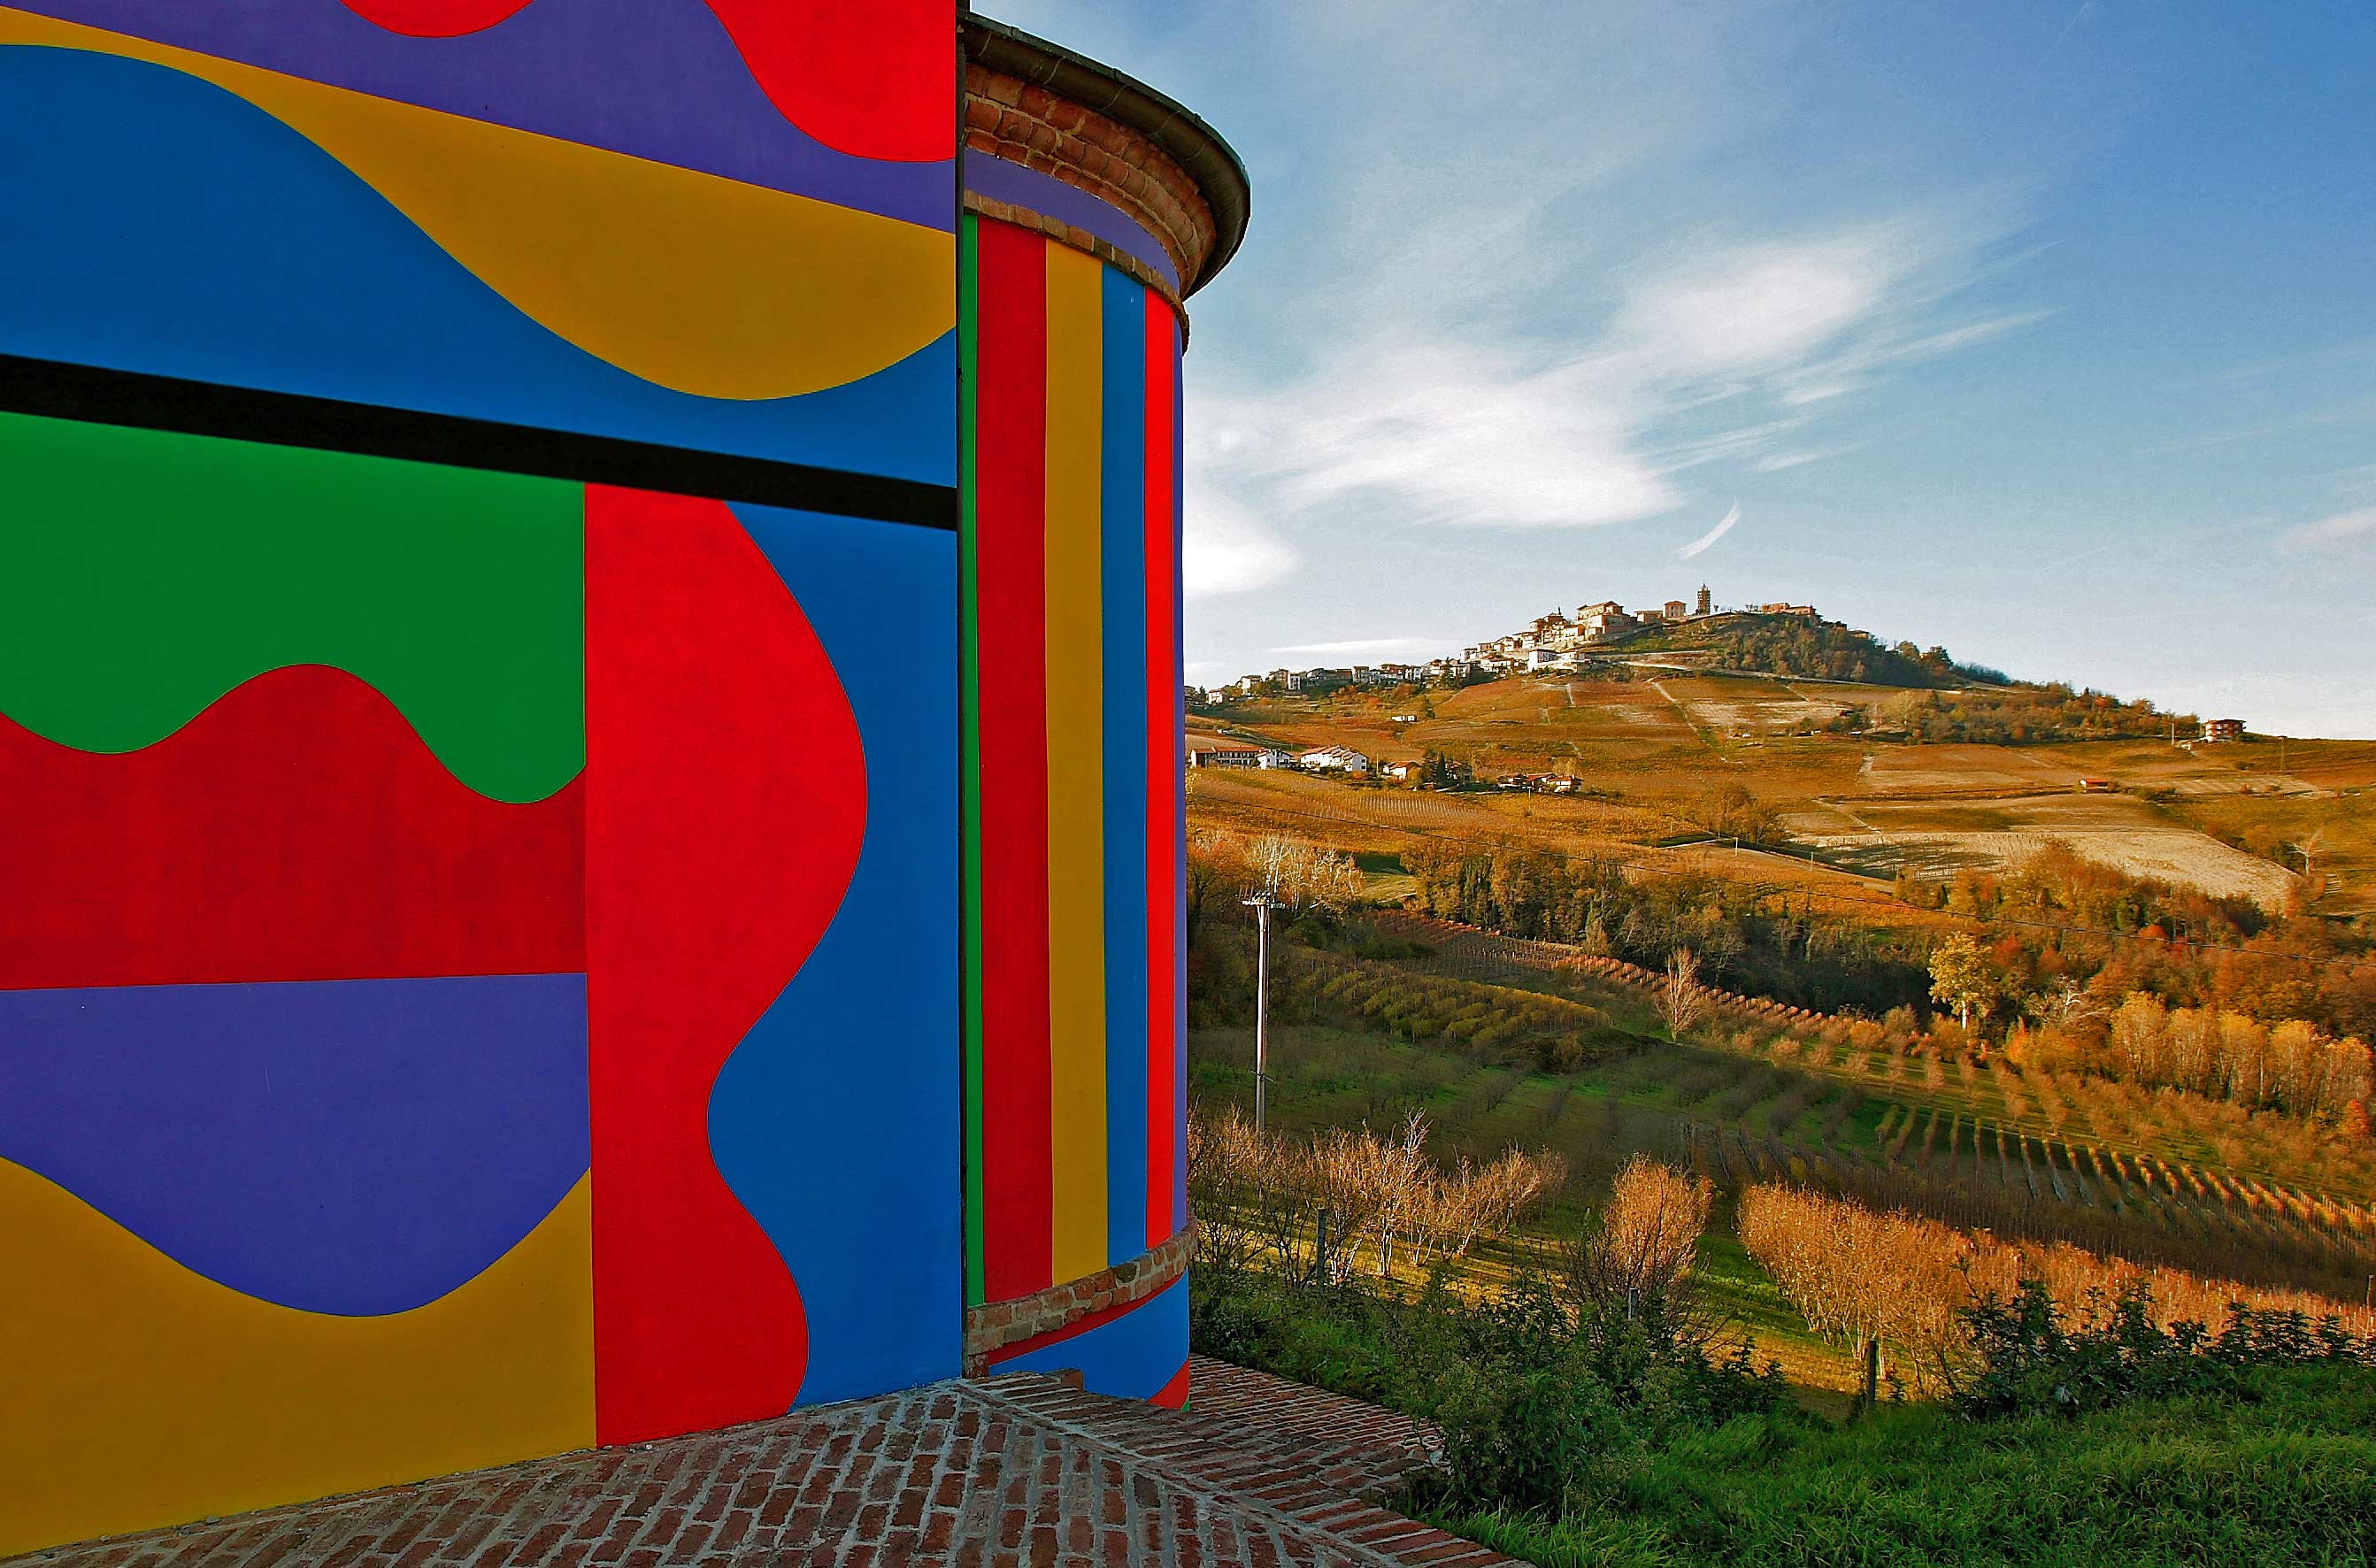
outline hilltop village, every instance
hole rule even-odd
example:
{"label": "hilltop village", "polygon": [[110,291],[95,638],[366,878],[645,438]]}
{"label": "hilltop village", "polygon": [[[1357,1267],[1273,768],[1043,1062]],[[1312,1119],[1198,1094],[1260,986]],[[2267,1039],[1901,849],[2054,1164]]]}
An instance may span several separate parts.
{"label": "hilltop village", "polygon": [[[1508,678],[1541,677],[1586,684],[1591,702],[1607,705],[1606,683],[1729,675],[1816,683],[1783,694],[1789,728],[1865,739],[2010,742],[2163,735],[2174,745],[2233,742],[2248,738],[2242,719],[2182,717],[2060,683],[2029,683],[1907,642],[1889,644],[1800,603],[1767,602],[1719,607],[1705,584],[1693,598],[1632,611],[1609,599],[1550,612],[1525,626],[1424,662],[1273,670],[1211,688],[1184,687],[1187,707],[1209,719],[1187,738],[1188,766],[1285,769],[1448,789],[1486,780],[1503,788],[1571,792],[1580,786],[1570,772],[1506,772],[1444,751],[1447,731],[1411,733],[1441,695]],[[1421,757],[1386,758],[1343,744],[1355,734],[1304,737],[1305,749],[1281,748],[1258,732],[1215,733],[1211,722],[1238,704],[1349,699],[1377,705],[1387,739],[1422,750]],[[1710,707],[1711,733],[1741,740],[1766,730],[1773,714],[1750,724],[1738,714]],[[1658,685],[1660,702],[1678,701]]]}
{"label": "hilltop village", "polygon": [[1572,615],[1556,609],[1525,628],[1466,647],[1457,654],[1417,663],[1271,671],[1267,675],[1250,674],[1219,687],[1188,692],[1190,701],[1219,703],[1258,695],[1322,695],[1338,689],[1451,683],[1513,673],[1574,671],[1597,646],[1610,644],[1646,631],[1736,615],[1787,616],[1827,625],[1814,607],[1777,602],[1717,609],[1709,587],[1702,584],[1693,600],[1671,600],[1657,607],[1628,611],[1615,600],[1580,605]]}

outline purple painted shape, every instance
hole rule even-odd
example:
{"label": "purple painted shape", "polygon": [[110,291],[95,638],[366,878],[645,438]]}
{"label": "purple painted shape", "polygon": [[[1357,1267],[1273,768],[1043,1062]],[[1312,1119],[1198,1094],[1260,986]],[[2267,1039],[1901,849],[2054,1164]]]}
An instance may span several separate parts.
{"label": "purple painted shape", "polygon": [[1084,230],[1153,268],[1177,291],[1180,285],[1178,271],[1165,249],[1150,232],[1114,205],[1051,175],[970,148],[965,154],[963,175],[967,190],[991,199],[1010,203]]}
{"label": "purple painted shape", "polygon": [[682,0],[537,0],[491,30],[447,39],[414,38],[384,30],[334,0],[23,0],[19,8],[327,84],[815,198],[944,231],[953,229],[956,206],[954,159],[914,163],[854,157],[821,144],[784,116],[761,89],[730,36],[707,6]]}
{"label": "purple painted shape", "polygon": [[319,1313],[370,1316],[418,1308],[471,1279],[541,1223],[588,1168],[586,977],[564,974],[0,992],[0,1156],[45,1177],[184,1266],[249,1296]]}

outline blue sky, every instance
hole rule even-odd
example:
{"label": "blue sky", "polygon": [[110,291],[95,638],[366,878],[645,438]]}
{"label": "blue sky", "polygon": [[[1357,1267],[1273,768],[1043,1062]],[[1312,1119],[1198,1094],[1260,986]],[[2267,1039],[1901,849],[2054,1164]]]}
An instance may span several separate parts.
{"label": "blue sky", "polygon": [[[1255,220],[1237,262],[1190,305],[1190,677],[1439,652],[1580,601],[1659,602],[1707,581],[1721,603],[1784,599],[2029,678],[2061,678],[2292,734],[2376,735],[2376,5],[1994,0],[1987,6],[1277,0],[1001,0],[985,10],[1129,70],[1201,112],[1246,159]],[[1738,506],[1739,522],[1693,558],[1679,554]]]}

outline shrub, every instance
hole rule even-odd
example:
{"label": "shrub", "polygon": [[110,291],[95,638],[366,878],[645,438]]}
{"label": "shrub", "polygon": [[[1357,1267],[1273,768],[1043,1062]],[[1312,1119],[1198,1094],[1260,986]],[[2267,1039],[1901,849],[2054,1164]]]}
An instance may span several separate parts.
{"label": "shrub", "polygon": [[2335,1362],[2376,1366],[2376,1337],[2355,1336],[2332,1314],[2314,1324],[2301,1311],[2261,1311],[2238,1303],[2216,1334],[2196,1320],[2157,1321],[2150,1284],[2132,1280],[2110,1297],[2097,1289],[2076,1312],[2058,1303],[2042,1280],[2023,1279],[2010,1300],[1990,1295],[1963,1314],[1970,1345],[1970,1371],[1956,1380],[1954,1403],[1966,1416],[1991,1416],[2043,1411],[2070,1416],[2134,1399],[2237,1394],[2252,1372],[2276,1368]]}

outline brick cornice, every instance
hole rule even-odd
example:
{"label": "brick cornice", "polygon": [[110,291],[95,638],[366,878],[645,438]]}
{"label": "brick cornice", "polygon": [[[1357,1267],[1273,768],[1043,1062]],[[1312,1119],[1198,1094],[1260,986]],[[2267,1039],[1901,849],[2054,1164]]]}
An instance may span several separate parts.
{"label": "brick cornice", "polygon": [[[1193,288],[1215,253],[1218,232],[1214,211],[1194,178],[1150,137],[1132,126],[1040,86],[969,60],[966,67],[964,144],[968,152],[1022,165],[1103,201],[1143,228],[1163,248],[1182,279]],[[1049,232],[1075,244],[1061,224]],[[1177,291],[1167,286],[1163,291],[1177,301]]]}
{"label": "brick cornice", "polygon": [[1163,1243],[1138,1257],[1082,1278],[1054,1286],[1026,1297],[967,1308],[964,1317],[963,1359],[967,1376],[982,1376],[993,1353],[1056,1332],[1095,1313],[1141,1301],[1178,1280],[1184,1273],[1195,1251],[1197,1228],[1193,1218],[1186,1228]]}
{"label": "brick cornice", "polygon": [[1191,294],[1218,273],[1241,244],[1250,218],[1251,191],[1243,163],[1218,133],[1186,107],[1124,72],[969,10],[959,18],[966,68],[965,143],[1088,192],[1124,212],[1167,250],[1179,273],[1179,293]]}

